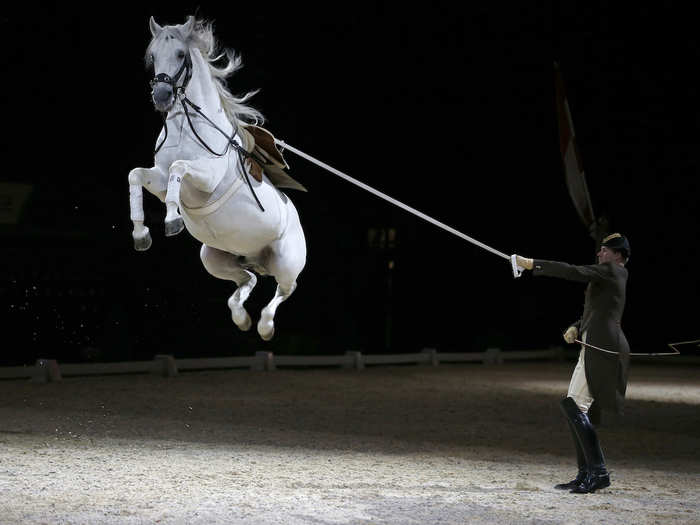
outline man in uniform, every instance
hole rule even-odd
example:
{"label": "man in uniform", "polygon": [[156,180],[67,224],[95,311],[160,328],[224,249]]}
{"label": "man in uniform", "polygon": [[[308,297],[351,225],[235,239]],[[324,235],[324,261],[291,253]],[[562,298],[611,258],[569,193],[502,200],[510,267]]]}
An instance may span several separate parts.
{"label": "man in uniform", "polygon": [[565,331],[564,338],[568,344],[579,338],[584,343],[581,347],[577,364],[572,375],[567,396],[560,404],[571,430],[577,454],[579,472],[575,479],[568,483],[559,484],[554,488],[568,490],[574,493],[588,493],[610,486],[610,481],[597,435],[587,413],[594,400],[602,409],[622,413],[626,388],[630,348],[620,325],[625,303],[628,272],[625,267],[630,255],[630,246],[628,240],[618,232],[604,238],[597,256],[599,264],[578,266],[517,256],[517,263],[534,274],[588,283],[582,318]]}

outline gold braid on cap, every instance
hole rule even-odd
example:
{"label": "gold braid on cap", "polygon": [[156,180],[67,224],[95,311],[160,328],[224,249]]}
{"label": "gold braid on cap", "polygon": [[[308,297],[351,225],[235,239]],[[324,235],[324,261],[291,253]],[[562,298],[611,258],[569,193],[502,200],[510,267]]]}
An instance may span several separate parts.
{"label": "gold braid on cap", "polygon": [[623,236],[619,233],[614,233],[610,235],[609,235],[603,239],[602,243],[606,243],[611,240],[616,238],[620,238]]}

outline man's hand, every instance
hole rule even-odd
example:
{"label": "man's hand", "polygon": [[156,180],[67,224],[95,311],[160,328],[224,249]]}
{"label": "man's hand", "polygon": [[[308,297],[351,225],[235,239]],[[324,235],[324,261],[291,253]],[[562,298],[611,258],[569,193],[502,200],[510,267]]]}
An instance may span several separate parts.
{"label": "man's hand", "polygon": [[564,332],[563,337],[566,342],[570,344],[573,344],[578,336],[578,330],[576,326],[571,326]]}
{"label": "man's hand", "polygon": [[521,267],[528,270],[532,270],[534,264],[532,259],[522,257],[516,254],[516,264]]}

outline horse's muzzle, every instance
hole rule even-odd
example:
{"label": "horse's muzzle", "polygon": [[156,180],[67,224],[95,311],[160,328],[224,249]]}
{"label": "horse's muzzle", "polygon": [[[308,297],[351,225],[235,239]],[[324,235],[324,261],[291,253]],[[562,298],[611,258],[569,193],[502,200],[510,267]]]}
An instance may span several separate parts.
{"label": "horse's muzzle", "polygon": [[174,94],[172,86],[168,83],[162,82],[158,82],[153,85],[152,92],[152,98],[156,110],[163,112],[168,111],[172,106],[174,102]]}

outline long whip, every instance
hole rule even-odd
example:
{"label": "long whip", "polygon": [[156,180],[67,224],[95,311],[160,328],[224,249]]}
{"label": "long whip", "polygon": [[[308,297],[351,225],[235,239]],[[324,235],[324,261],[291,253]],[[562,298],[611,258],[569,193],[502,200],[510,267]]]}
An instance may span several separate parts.
{"label": "long whip", "polygon": [[[669,344],[669,345],[675,352],[664,352],[642,353],[629,353],[630,356],[648,356],[646,357],[662,356],[679,355],[680,353],[676,348]],[[578,339],[574,339],[574,342],[581,344],[583,346],[603,352],[611,354],[620,354],[620,352],[604,349],[588,343],[584,343],[584,342]],[[680,344],[678,343],[672,343],[675,344]]]}

